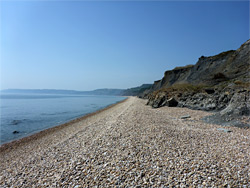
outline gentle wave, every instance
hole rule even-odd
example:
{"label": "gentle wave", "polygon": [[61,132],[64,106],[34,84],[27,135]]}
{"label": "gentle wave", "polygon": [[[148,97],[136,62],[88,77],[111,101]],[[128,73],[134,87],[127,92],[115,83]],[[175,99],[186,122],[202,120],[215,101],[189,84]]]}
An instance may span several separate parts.
{"label": "gentle wave", "polygon": [[20,95],[14,94],[9,95],[5,94],[1,96],[1,101],[0,106],[1,112],[0,121],[1,125],[0,138],[0,144],[2,144],[13,140],[18,139],[45,129],[61,124],[95,111],[98,110],[125,99],[125,97],[105,96],[82,96],[46,95],[26,95],[22,94]]}
{"label": "gentle wave", "polygon": [[52,116],[57,115],[71,113],[69,111],[65,111],[65,112],[51,113],[41,113],[41,115],[46,116]]}
{"label": "gentle wave", "polygon": [[48,99],[53,98],[51,99],[56,98],[65,98],[65,97],[70,98],[81,97],[79,98],[83,97],[87,97],[89,96],[79,95],[67,95],[51,94],[36,94],[32,95],[28,94],[1,94],[0,97],[2,99]]}

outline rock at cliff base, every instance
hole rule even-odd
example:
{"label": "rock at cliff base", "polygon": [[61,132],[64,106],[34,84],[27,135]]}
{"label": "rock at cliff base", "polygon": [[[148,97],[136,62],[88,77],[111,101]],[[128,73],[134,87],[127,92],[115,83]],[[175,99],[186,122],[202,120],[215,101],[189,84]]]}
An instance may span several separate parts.
{"label": "rock at cliff base", "polygon": [[176,107],[178,105],[178,101],[174,98],[173,97],[167,100],[167,106],[170,107]]}
{"label": "rock at cliff base", "polygon": [[220,115],[226,119],[230,120],[235,117],[243,116],[243,115],[247,116],[250,115],[250,101],[249,92],[245,91],[241,91],[239,92],[234,94],[228,105],[225,109],[220,112]]}
{"label": "rock at cliff base", "polygon": [[211,94],[215,93],[215,90],[212,88],[208,88],[204,90],[206,91],[205,92],[209,94]]}
{"label": "rock at cliff base", "polygon": [[249,91],[245,90],[235,92],[230,101],[226,107],[226,108],[218,112],[211,116],[208,116],[202,119],[206,122],[218,124],[224,126],[234,126],[244,128],[250,128],[250,124],[248,122],[250,121],[242,121],[242,118],[246,118],[249,119],[250,111],[250,95]]}

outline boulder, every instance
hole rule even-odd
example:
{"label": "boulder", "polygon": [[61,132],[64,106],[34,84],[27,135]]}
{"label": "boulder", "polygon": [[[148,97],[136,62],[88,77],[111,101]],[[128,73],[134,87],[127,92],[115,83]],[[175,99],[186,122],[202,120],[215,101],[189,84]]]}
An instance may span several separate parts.
{"label": "boulder", "polygon": [[227,120],[230,120],[236,117],[243,116],[243,115],[246,116],[250,115],[250,92],[248,91],[240,91],[236,93],[235,93],[229,103],[227,107],[221,111],[220,110],[220,115]]}
{"label": "boulder", "polygon": [[212,88],[209,88],[205,89],[205,91],[207,94],[211,94],[215,93],[215,90]]}
{"label": "boulder", "polygon": [[168,98],[166,105],[169,107],[176,107],[178,105],[178,101],[173,97],[169,99]]}
{"label": "boulder", "polygon": [[163,104],[165,100],[165,96],[159,96],[158,98],[153,101],[152,107],[154,108],[158,108],[164,105],[161,104]]}

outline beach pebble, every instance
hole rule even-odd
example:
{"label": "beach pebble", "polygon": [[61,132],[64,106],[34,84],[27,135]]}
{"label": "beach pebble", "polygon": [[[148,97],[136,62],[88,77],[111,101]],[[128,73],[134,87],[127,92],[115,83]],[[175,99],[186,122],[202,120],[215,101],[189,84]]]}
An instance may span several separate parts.
{"label": "beach pebble", "polygon": [[228,133],[233,132],[231,130],[223,128],[219,128],[216,130],[222,131]]}
{"label": "beach pebble", "polygon": [[190,115],[187,115],[179,117],[182,119],[187,119],[192,117]]}
{"label": "beach pebble", "polygon": [[[67,126],[63,126],[45,134],[39,133],[25,141],[19,141],[0,147],[0,187],[110,187],[218,187],[222,186],[229,187],[249,187],[250,135],[250,129],[243,129],[235,127],[230,127],[231,134],[222,134],[220,125],[207,124],[201,121],[203,117],[211,114],[207,112],[192,110],[184,108],[173,108],[165,107],[154,109],[145,105],[145,101],[131,96],[126,102],[117,105],[80,121],[72,123]],[[179,118],[184,114],[189,114],[187,118],[191,118],[197,121],[183,121]]]}

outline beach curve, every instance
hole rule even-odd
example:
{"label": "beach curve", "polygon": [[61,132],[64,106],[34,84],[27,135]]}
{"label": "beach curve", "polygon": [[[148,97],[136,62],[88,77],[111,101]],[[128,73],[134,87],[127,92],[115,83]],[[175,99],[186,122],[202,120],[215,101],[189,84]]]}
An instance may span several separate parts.
{"label": "beach curve", "polygon": [[[222,126],[203,123],[201,119],[211,113],[181,108],[173,108],[165,107],[154,109],[145,105],[146,101],[135,97],[129,97],[128,99],[98,112],[71,122],[39,133],[33,136],[1,146],[0,151],[1,158],[0,177],[0,183],[2,187],[30,187],[35,186],[64,187],[92,187],[96,186],[109,187],[139,186],[146,187],[181,186],[191,186],[195,187],[199,185],[206,186],[237,186],[250,185],[249,179],[250,169],[249,165],[250,157],[250,130],[230,126],[230,133],[217,130]],[[182,117],[187,115],[191,118],[182,119]]]}

